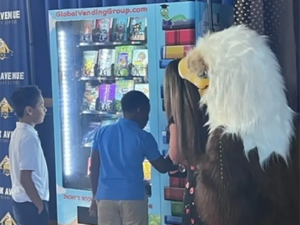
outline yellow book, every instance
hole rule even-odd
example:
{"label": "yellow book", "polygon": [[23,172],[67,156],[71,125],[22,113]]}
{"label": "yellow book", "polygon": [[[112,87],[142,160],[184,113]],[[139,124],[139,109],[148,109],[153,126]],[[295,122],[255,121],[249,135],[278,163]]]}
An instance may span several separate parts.
{"label": "yellow book", "polygon": [[180,59],[186,56],[187,52],[194,46],[190,45],[179,45],[177,46],[164,46],[162,49],[162,59]]}
{"label": "yellow book", "polygon": [[151,165],[149,161],[148,160],[144,160],[143,164],[144,178],[146,180],[151,180]]}

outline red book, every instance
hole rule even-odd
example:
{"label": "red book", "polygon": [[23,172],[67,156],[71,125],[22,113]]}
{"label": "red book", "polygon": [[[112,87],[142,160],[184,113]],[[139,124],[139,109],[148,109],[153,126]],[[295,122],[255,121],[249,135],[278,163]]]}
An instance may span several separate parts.
{"label": "red book", "polygon": [[184,178],[170,177],[170,182],[169,180],[170,184],[170,187],[184,188],[187,181],[187,180],[188,179]]}
{"label": "red book", "polygon": [[174,201],[178,201],[182,202],[183,200],[184,194],[184,190],[186,189],[182,188],[166,187],[164,189],[164,199],[167,200]]}
{"label": "red book", "polygon": [[195,29],[183,29],[181,30],[169,30],[165,32],[165,44],[166,46],[175,45],[193,45],[195,42]]}

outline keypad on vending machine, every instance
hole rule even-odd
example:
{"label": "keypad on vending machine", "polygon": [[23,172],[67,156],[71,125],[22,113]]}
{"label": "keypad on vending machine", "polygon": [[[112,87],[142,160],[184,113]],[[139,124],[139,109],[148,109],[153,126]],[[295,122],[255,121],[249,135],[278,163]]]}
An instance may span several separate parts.
{"label": "keypad on vending machine", "polygon": [[[162,139],[164,144],[169,144],[170,135],[169,132],[169,128],[168,125],[162,133]],[[160,94],[162,101],[162,110],[165,111],[164,102],[164,88],[162,84],[160,87]]]}
{"label": "keypad on vending machine", "polygon": [[160,90],[160,94],[162,101],[162,110],[165,111],[164,98],[164,90],[163,85],[161,85]]}

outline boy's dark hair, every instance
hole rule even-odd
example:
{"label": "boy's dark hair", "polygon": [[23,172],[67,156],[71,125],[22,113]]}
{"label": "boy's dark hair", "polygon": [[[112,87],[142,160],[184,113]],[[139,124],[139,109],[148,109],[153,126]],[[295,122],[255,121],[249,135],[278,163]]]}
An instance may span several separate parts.
{"label": "boy's dark hair", "polygon": [[122,111],[125,112],[132,112],[138,109],[149,105],[149,99],[143,92],[137,91],[133,90],[135,91],[130,91],[125,94],[124,95],[121,100]]}
{"label": "boy's dark hair", "polygon": [[31,107],[35,107],[37,105],[38,101],[38,100],[41,96],[41,91],[37,86],[33,85],[34,86],[27,86],[18,88],[12,95],[11,98],[12,103],[14,110],[18,116],[20,118],[24,116],[24,109],[29,106]]}

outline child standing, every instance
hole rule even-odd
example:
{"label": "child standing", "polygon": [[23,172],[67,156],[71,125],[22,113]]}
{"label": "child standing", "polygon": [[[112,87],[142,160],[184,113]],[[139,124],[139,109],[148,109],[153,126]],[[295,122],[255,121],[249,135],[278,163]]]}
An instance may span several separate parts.
{"label": "child standing", "polygon": [[12,135],[9,147],[9,153],[12,185],[13,213],[17,224],[24,225],[48,225],[49,217],[48,203],[49,199],[49,190],[48,171],[45,159],[38,135],[37,131],[34,128],[36,124],[41,124],[43,121],[47,110],[44,105],[44,100],[39,89],[35,86],[27,86],[19,89],[14,92],[11,98],[14,109],[19,118],[19,122],[17,122],[16,127]]}
{"label": "child standing", "polygon": [[94,199],[91,206],[92,213],[97,206],[98,221],[98,225],[148,225],[148,199],[145,192],[145,188],[142,164],[145,158],[161,173],[165,173],[172,170],[175,170],[172,161],[168,158],[164,158],[159,152],[157,143],[151,134],[143,130],[149,119],[150,106],[148,97],[139,91],[130,91],[124,95],[121,101],[123,116],[118,122],[101,128],[95,136],[91,160],[91,180]]}

